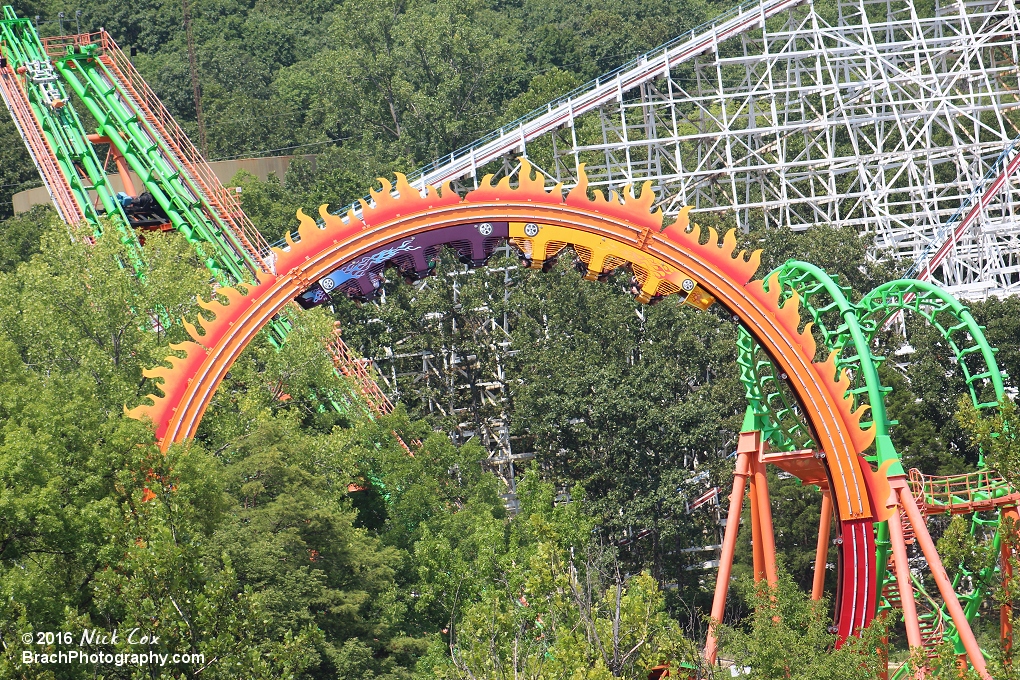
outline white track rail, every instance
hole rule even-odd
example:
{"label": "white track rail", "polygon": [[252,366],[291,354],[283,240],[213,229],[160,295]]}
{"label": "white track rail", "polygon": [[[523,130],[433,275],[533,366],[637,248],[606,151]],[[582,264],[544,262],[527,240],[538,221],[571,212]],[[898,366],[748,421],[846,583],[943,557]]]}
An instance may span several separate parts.
{"label": "white track rail", "polygon": [[478,168],[561,126],[571,124],[576,117],[593,110],[609,102],[622,100],[622,95],[646,83],[669,74],[670,70],[677,65],[716,48],[719,43],[729,38],[763,25],[768,18],[802,4],[807,0],[768,0],[743,4],[606,74],[495,131],[473,143],[437,160],[412,174],[408,179],[419,189],[476,173]]}

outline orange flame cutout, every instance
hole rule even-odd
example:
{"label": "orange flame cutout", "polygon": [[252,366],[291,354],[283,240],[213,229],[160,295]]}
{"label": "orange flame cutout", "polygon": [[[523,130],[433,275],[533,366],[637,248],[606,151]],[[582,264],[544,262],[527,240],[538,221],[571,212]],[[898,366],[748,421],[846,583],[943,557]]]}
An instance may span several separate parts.
{"label": "orange flame cutout", "polygon": [[259,284],[247,286],[247,294],[232,288],[220,288],[217,292],[227,298],[227,304],[214,300],[208,303],[199,296],[197,302],[200,307],[216,315],[212,320],[200,319],[200,327],[206,332],[200,335],[199,328],[184,320],[183,325],[194,341],[170,345],[171,350],[184,353],[185,357],[167,356],[165,360],[170,366],[158,366],[142,371],[146,378],[163,380],[159,387],[165,395],[148,394],[145,398],[152,401],[151,405],[143,403],[131,409],[124,408],[125,415],[139,420],[150,419],[155,426],[157,439],[161,440],[166,433],[173,412],[189,386],[191,376],[195,375],[208,355],[208,351],[227,335],[232,324],[247,307],[256,302],[277,279],[274,275],[259,273]]}
{"label": "orange flame cutout", "polygon": [[578,184],[566,195],[565,203],[570,206],[594,211],[611,217],[616,220],[658,232],[662,228],[663,216],[661,208],[651,212],[655,197],[649,181],[643,183],[640,197],[635,197],[632,184],[625,186],[623,199],[613,191],[607,200],[602,191],[594,190],[594,199],[589,199],[587,191],[589,185],[584,164],[580,164],[578,170]]}
{"label": "orange flame cutout", "polygon": [[149,419],[154,425],[157,439],[161,440],[166,433],[172,412],[183,396],[188,384],[188,378],[196,373],[199,367],[208,355],[207,349],[196,343],[185,342],[178,344],[171,344],[170,349],[185,353],[183,358],[171,355],[165,358],[171,367],[161,366],[143,370],[143,377],[162,380],[160,388],[165,395],[161,397],[151,393],[144,398],[153,400],[151,405],[143,403],[132,409],[124,408],[124,413],[128,417],[140,420]]}
{"label": "orange flame cutout", "polygon": [[873,471],[867,461],[861,459],[861,466],[864,476],[868,481],[867,485],[874,509],[876,521],[889,521],[896,513],[898,501],[888,478],[888,470],[895,461],[891,460],[885,461],[877,471]]}
{"label": "orange flame cutout", "polygon": [[[363,200],[360,219],[351,209],[344,218],[329,213],[325,205],[318,209],[324,226],[320,228],[312,218],[299,211],[298,240],[285,236],[287,248],[274,248],[278,276],[259,274],[258,283],[243,293],[230,287],[219,290],[228,302],[198,300],[201,307],[216,316],[210,320],[202,318],[199,325],[184,324],[193,341],[171,346],[185,356],[167,358],[168,366],[159,366],[144,373],[147,377],[161,379],[164,396],[148,395],[153,404],[142,404],[125,412],[131,417],[151,419],[161,440],[167,432],[171,418],[188,391],[192,376],[199,376],[212,349],[220,346],[231,333],[231,326],[279,286],[304,282],[306,262],[327,253],[336,258],[346,244],[366,229],[380,230],[414,218],[426,225],[429,211],[461,204],[479,214],[478,204],[502,202],[513,207],[518,219],[527,218],[527,203],[568,207],[635,228],[639,233],[636,247],[647,253],[650,263],[660,261],[655,249],[665,247],[661,238],[649,238],[649,234],[657,234],[700,259],[750,294],[766,310],[770,310],[777,323],[799,346],[809,362],[814,356],[816,347],[809,325],[799,333],[799,298],[795,295],[779,306],[779,282],[750,281],[760,263],[760,251],[738,251],[735,230],[728,231],[722,238],[710,227],[706,244],[701,244],[702,229],[690,224],[686,207],[675,222],[662,230],[663,214],[661,209],[652,210],[656,198],[649,182],[645,182],[636,196],[632,184],[624,188],[622,196],[612,191],[608,198],[598,190],[591,199],[588,194],[588,179],[581,165],[577,185],[564,196],[561,183],[547,189],[544,177],[523,157],[515,188],[508,176],[493,184],[491,175],[484,178],[479,187],[462,198],[446,183],[439,188],[429,185],[422,192],[411,186],[404,175],[396,174],[394,182],[382,179],[378,188],[371,191],[371,204]],[[847,394],[848,381],[845,376],[835,379],[835,354],[826,363],[812,365],[837,405],[856,452],[864,451],[874,438],[874,427],[863,432],[859,425],[864,409],[853,410],[853,401]]]}
{"label": "orange flame cutout", "polygon": [[810,361],[814,358],[817,347],[815,339],[811,333],[812,322],[805,324],[803,331],[799,330],[800,322],[800,294],[795,290],[790,290],[791,294],[783,304],[779,307],[779,300],[782,288],[779,282],[778,272],[774,272],[767,280],[751,282],[744,287],[763,303],[766,308],[779,309],[774,315],[777,321],[787,333],[788,337],[796,339],[806,358]]}
{"label": "orange flame cutout", "polygon": [[841,350],[837,349],[830,353],[826,361],[812,364],[813,368],[838,407],[847,431],[852,440],[856,453],[862,453],[871,445],[875,438],[876,428],[875,422],[866,430],[861,429],[860,421],[870,408],[870,405],[863,405],[855,409],[853,397],[849,392],[850,380],[846,373],[845,369],[838,371],[838,378],[833,379],[837,374],[836,360]]}
{"label": "orange flame cutout", "polygon": [[706,258],[733,280],[741,284],[746,284],[753,276],[760,264],[760,249],[749,253],[743,249],[734,255],[737,248],[736,229],[726,231],[721,244],[719,243],[718,234],[714,229],[709,228],[709,237],[705,245],[700,243],[702,229],[699,225],[690,223],[688,214],[691,207],[685,207],[680,212],[676,221],[662,230],[661,234],[671,241],[685,248],[698,248],[705,254]]}

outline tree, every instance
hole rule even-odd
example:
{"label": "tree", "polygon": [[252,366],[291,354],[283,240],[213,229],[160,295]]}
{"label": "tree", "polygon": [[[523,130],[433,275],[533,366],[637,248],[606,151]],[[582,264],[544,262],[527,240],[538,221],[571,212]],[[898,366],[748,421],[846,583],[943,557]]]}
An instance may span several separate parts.
{"label": "tree", "polygon": [[[697,656],[693,645],[685,639],[677,623],[666,614],[664,598],[655,581],[646,573],[625,577],[612,552],[589,543],[591,520],[585,517],[580,502],[554,505],[554,488],[529,471],[521,483],[522,511],[509,526],[503,541],[498,540],[471,588],[477,591],[477,597],[465,598],[440,636],[434,636],[430,655],[420,662],[419,670],[424,676],[445,678],[514,677],[527,679],[645,677],[650,667],[662,663],[693,663]],[[574,498],[583,500],[579,489]]]}
{"label": "tree", "polygon": [[719,632],[723,653],[733,659],[734,666],[745,669],[745,675],[751,680],[822,679],[863,680],[878,677],[885,664],[878,653],[884,632],[880,621],[876,620],[857,638],[848,638],[840,648],[834,649],[837,637],[828,630],[830,620],[825,602],[811,601],[786,573],[781,573],[778,586],[770,587],[763,581],[756,584],[749,579],[741,579],[737,584],[753,607],[752,613],[743,624],[736,626],[721,626]]}
{"label": "tree", "polygon": [[[151,235],[146,244],[147,267],[142,278],[123,265],[127,254],[115,238],[99,238],[93,245],[78,231],[70,242],[65,225],[51,224],[42,235],[40,252],[0,277],[0,584],[1,675],[13,677],[29,671],[21,663],[21,650],[55,651],[55,646],[24,645],[21,636],[30,631],[123,631],[118,642],[85,644],[90,651],[135,652],[123,635],[136,627],[161,639],[149,651],[201,654],[201,663],[145,667],[135,671],[156,677],[361,677],[366,673],[400,678],[418,648],[401,633],[401,609],[394,596],[395,551],[357,525],[346,487],[358,474],[357,464],[346,454],[358,430],[336,428],[352,421],[328,409],[329,397],[344,394],[320,343],[330,322],[320,314],[301,317],[283,357],[264,342],[254,342],[212,407],[197,441],[159,453],[147,424],[124,417],[124,408],[158,385],[145,384],[140,370],[161,360],[166,343],[186,338],[179,315],[194,308],[194,295],[213,295],[207,273],[181,237]],[[86,663],[67,669],[67,677],[92,676],[97,668]],[[282,385],[295,394],[282,402]]]}

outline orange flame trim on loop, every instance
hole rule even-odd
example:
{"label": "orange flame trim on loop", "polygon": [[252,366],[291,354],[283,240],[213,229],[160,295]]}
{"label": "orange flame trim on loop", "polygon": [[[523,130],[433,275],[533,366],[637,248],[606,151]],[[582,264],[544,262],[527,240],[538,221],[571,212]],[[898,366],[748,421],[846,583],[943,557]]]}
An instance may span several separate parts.
{"label": "orange flame trim on loop", "polygon": [[[720,240],[718,233],[709,227],[706,243],[701,244],[702,228],[689,223],[688,208],[683,209],[675,222],[662,230],[663,214],[661,209],[652,210],[655,199],[650,182],[645,182],[636,197],[631,184],[624,188],[622,197],[613,191],[608,198],[599,190],[590,199],[583,164],[579,169],[579,183],[564,196],[561,183],[546,189],[544,178],[522,157],[517,187],[512,187],[508,177],[493,185],[491,175],[484,178],[479,187],[462,198],[447,183],[438,188],[429,185],[422,192],[410,186],[405,176],[396,173],[395,183],[380,179],[380,188],[371,191],[371,204],[363,201],[360,219],[352,210],[343,218],[329,213],[325,204],[319,209],[323,227],[299,210],[298,241],[286,235],[286,248],[274,248],[279,276],[260,274],[258,283],[243,293],[230,287],[219,290],[228,303],[198,301],[202,307],[216,315],[213,320],[201,320],[200,327],[184,324],[193,341],[171,347],[186,354],[184,358],[168,357],[169,367],[160,366],[146,372],[147,377],[163,379],[164,396],[149,395],[153,405],[143,404],[125,412],[132,418],[150,418],[156,426],[157,437],[162,438],[177,406],[211,348],[217,347],[228,333],[232,323],[276,283],[286,278],[303,280],[305,262],[324,251],[329,250],[367,230],[441,207],[498,202],[542,204],[550,206],[563,205],[593,213],[661,236],[696,254],[706,263],[746,290],[765,309],[769,311],[811,363],[816,349],[809,324],[799,331],[799,298],[793,295],[780,307],[778,283],[751,280],[760,263],[760,251],[738,251],[735,230],[728,231]],[[835,380],[834,354],[825,364],[812,364],[820,380],[839,407],[840,414],[857,452],[864,451],[874,438],[874,429],[860,430],[863,408],[853,410],[852,400],[848,398],[846,377]],[[655,257],[644,239],[637,246]]]}
{"label": "orange flame trim on loop", "polygon": [[208,354],[207,349],[194,342],[186,342],[178,344],[171,344],[169,349],[185,353],[185,357],[167,356],[165,360],[170,366],[158,366],[143,370],[143,376],[150,379],[163,380],[158,386],[163,392],[163,397],[150,393],[144,399],[151,399],[152,405],[143,403],[131,409],[124,408],[124,412],[127,417],[142,420],[149,419],[153,423],[157,440],[162,440],[167,430],[173,411],[182,398],[188,385],[187,377],[195,374]]}
{"label": "orange flame trim on loop", "polygon": [[[847,431],[853,442],[855,451],[862,454],[875,441],[876,427],[875,422],[866,430],[861,428],[860,422],[870,409],[870,405],[862,405],[855,409],[853,397],[849,392],[850,380],[845,369],[837,370],[836,361],[842,348],[838,348],[831,352],[825,362],[813,363],[812,367],[818,375],[821,382],[833,398],[838,407]],[[834,379],[838,372],[838,379]]]}
{"label": "orange flame trim on loop", "polygon": [[756,250],[749,253],[743,249],[735,254],[737,248],[736,229],[730,229],[724,236],[721,245],[715,228],[708,228],[708,239],[705,244],[700,243],[702,230],[699,225],[690,223],[688,214],[691,207],[684,207],[680,212],[676,221],[662,230],[661,234],[673,242],[685,248],[699,248],[709,261],[727,275],[727,277],[741,284],[747,284],[760,266],[761,250]]}
{"label": "orange flame trim on loop", "polygon": [[[166,433],[173,412],[184,395],[190,380],[207,357],[209,352],[229,331],[231,325],[246,308],[255,302],[278,278],[270,274],[259,273],[259,284],[247,286],[247,292],[243,293],[234,288],[221,288],[216,291],[227,299],[226,304],[216,300],[207,302],[198,296],[197,303],[201,308],[215,314],[213,319],[200,318],[198,327],[183,319],[183,325],[194,341],[170,345],[170,349],[183,353],[185,357],[167,356],[165,360],[171,367],[161,366],[143,370],[143,374],[146,378],[163,380],[160,388],[165,395],[148,394],[145,398],[152,401],[151,406],[144,403],[132,409],[125,408],[125,415],[137,419],[150,419],[155,426],[157,440],[161,440]],[[205,334],[199,334],[199,328],[203,329]]]}

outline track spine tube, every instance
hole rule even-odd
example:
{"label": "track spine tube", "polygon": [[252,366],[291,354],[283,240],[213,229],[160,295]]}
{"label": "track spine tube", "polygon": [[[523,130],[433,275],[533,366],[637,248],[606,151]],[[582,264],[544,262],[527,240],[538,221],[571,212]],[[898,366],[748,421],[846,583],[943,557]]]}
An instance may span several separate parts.
{"label": "track spine tube", "polygon": [[[160,151],[153,154],[154,147],[147,148],[147,156],[159,159],[166,168],[168,162],[176,166],[173,177],[174,193],[179,196],[189,194],[196,201],[188,210],[189,222],[198,222],[204,225],[203,231],[208,234],[207,240],[216,247],[220,259],[226,259],[235,263],[234,267],[240,270],[247,268],[252,270],[237,280],[251,279],[251,274],[261,269],[260,265],[249,261],[244,246],[237,241],[232,227],[223,223],[215,210],[203,210],[201,204],[208,199],[183,168],[165,139],[149,125],[145,117],[132,114],[130,119],[133,125],[138,126],[142,136],[154,141]],[[103,79],[113,87],[117,96],[134,106],[139,106],[121,86],[119,81],[102,60],[96,59],[89,67],[89,71],[101,71],[103,77],[96,79],[101,83]],[[109,98],[119,106],[116,96],[111,92]]]}

